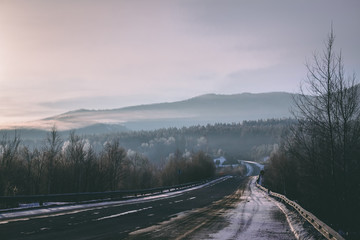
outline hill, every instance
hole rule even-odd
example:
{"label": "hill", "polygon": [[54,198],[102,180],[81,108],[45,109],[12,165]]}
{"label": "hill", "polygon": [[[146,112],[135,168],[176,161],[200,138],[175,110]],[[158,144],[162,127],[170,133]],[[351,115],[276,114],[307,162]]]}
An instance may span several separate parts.
{"label": "hill", "polygon": [[[290,110],[292,99],[292,94],[280,92],[253,94],[247,93],[228,95],[207,94],[182,101],[167,103],[162,103],[134,106],[122,108],[105,110],[90,110],[82,109],[27,123],[22,128],[50,129],[55,124],[59,130],[79,129],[81,128],[90,133],[96,133],[114,130],[114,126],[118,126],[117,130],[121,131],[132,130],[150,130],[167,127],[179,127],[195,125],[202,125],[218,123],[225,123],[240,122],[246,120],[253,120],[290,117]],[[106,127],[108,124],[110,128]]]}
{"label": "hill", "polygon": [[38,121],[37,124],[44,126],[50,126],[54,124],[63,129],[68,129],[89,127],[95,124],[101,123],[110,124],[119,124],[131,130],[150,130],[167,127],[179,127],[195,125],[202,125],[218,123],[223,123],[240,122],[244,120],[252,120],[290,117],[289,111],[292,100],[292,94],[280,92],[253,94],[247,93],[231,95],[223,95],[209,94],[196,97],[187,100],[175,102],[133,106],[124,108],[105,110],[81,110],[69,112],[63,114]]}
{"label": "hill", "polygon": [[225,123],[240,122],[246,120],[254,120],[274,118],[283,118],[290,117],[290,110],[292,99],[292,94],[283,92],[274,92],[255,94],[247,93],[228,95],[207,94],[182,101],[133,106],[115,109],[101,110],[90,110],[82,109],[27,123],[19,128],[31,128],[48,130],[55,124],[59,130],[81,129],[86,133],[97,133],[109,131],[144,130],[151,130],[160,128],[189,126],[194,125],[202,125],[218,123]]}

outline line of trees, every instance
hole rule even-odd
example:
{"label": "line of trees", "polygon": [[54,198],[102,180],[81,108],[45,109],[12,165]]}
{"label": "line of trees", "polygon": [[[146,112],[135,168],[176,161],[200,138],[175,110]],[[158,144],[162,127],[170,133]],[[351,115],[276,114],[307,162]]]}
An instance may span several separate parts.
{"label": "line of trees", "polygon": [[125,189],[141,189],[200,180],[205,178],[214,177],[215,167],[211,158],[202,152],[185,155],[179,152],[161,167],[153,165],[145,156],[134,151],[128,150],[122,147],[117,139],[104,143],[103,148],[99,153],[95,152],[89,141],[71,132],[67,140],[63,141],[55,127],[48,134],[42,147],[31,150],[25,146],[21,145],[21,140],[17,133],[12,139],[4,136],[0,143],[0,196],[35,194],[110,191]]}
{"label": "line of trees", "polygon": [[[87,140],[97,154],[103,151],[104,143],[118,140],[120,145],[127,149],[130,149],[146,156],[153,164],[163,164],[163,161],[169,157],[169,155],[179,150],[182,152],[194,152],[203,151],[215,157],[225,156],[227,160],[235,159],[261,160],[269,155],[280,142],[280,137],[284,129],[293,123],[294,119],[267,119],[269,120],[245,121],[241,123],[225,123],[209,124],[205,126],[200,125],[180,128],[166,128],[150,131],[139,131],[119,132],[115,131],[105,134],[87,134],[82,131],[81,136]],[[18,133],[22,140],[20,145],[26,145],[31,151],[35,148],[41,149],[48,132],[37,130],[20,129]],[[13,130],[0,130],[0,138],[4,133],[11,138],[14,134]],[[61,132],[60,130],[59,134],[63,139],[67,139],[69,135],[68,131]],[[77,129],[77,134],[81,133]]]}
{"label": "line of trees", "polygon": [[280,141],[280,137],[284,128],[286,128],[294,121],[290,119],[267,119],[269,120],[245,121],[241,123],[220,123],[211,125],[176,128],[159,129],[152,131],[144,131],[128,132],[98,135],[91,135],[85,136],[94,146],[96,151],[102,148],[103,143],[115,139],[119,139],[121,145],[128,149],[132,149],[147,156],[152,163],[157,164],[162,164],[162,161],[178,150],[182,152],[194,152],[203,151],[210,155],[215,157],[224,156],[228,159],[243,159],[260,160],[269,155]]}
{"label": "line of trees", "polygon": [[[247,121],[242,123],[222,124],[177,128],[161,129],[154,131],[147,131],[116,133],[104,135],[85,135],[79,136],[73,132],[65,134],[53,128],[50,132],[43,134],[42,138],[36,138],[36,144],[31,144],[31,139],[22,140],[22,130],[1,132],[3,137],[0,141],[0,195],[57,193],[103,191],[110,190],[144,188],[198,180],[195,176],[202,176],[202,174],[189,174],[188,169],[198,166],[196,156],[199,151],[214,157],[225,156],[227,160],[248,159],[262,159],[270,154],[278,144],[283,129],[288,127],[293,121],[289,119],[271,120]],[[167,177],[165,171],[170,171],[171,165],[173,169],[172,180]]]}
{"label": "line of trees", "polygon": [[265,182],[269,187],[275,191],[281,192],[298,201],[321,218],[338,228],[357,231],[358,217],[360,213],[360,95],[359,85],[356,81],[355,75],[348,77],[345,74],[341,53],[335,53],[334,48],[335,37],[332,30],[327,39],[324,52],[315,54],[312,62],[307,64],[308,74],[305,83],[301,89],[301,94],[295,100],[294,116],[297,121],[284,141],[279,151],[271,157],[270,162],[266,169]]}

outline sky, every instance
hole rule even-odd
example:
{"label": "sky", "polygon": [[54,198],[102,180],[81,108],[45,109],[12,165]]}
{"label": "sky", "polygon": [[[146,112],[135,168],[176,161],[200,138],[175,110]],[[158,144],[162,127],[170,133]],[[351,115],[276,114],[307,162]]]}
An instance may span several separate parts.
{"label": "sky", "polygon": [[207,93],[232,94],[247,92],[256,93],[278,91],[297,92],[307,73],[305,63],[310,60],[315,52],[324,50],[324,44],[332,25],[336,36],[335,48],[342,51],[346,72],[360,74],[360,1],[310,0],[299,1],[277,0],[142,0],[121,1],[116,0],[0,0],[0,126],[43,118],[81,108],[92,109],[108,109],[150,103],[179,101]]}

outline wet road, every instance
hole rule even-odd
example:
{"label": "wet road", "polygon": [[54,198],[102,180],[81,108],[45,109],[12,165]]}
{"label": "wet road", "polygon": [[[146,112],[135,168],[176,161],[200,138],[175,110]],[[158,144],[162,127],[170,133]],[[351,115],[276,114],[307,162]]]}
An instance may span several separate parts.
{"label": "wet road", "polygon": [[[0,239],[106,239],[123,239],[129,237],[129,233],[167,221],[186,212],[210,206],[215,202],[220,201],[237,190],[244,181],[244,179],[239,177],[233,177],[215,184],[167,198],[163,199],[151,199],[144,202],[125,204],[120,203],[116,205],[95,207],[86,209],[73,210],[69,212],[55,213],[48,215],[28,217],[23,217],[10,221],[0,221]],[[166,236],[173,238],[171,234]]]}
{"label": "wet road", "polygon": [[[96,206],[88,208],[50,214],[41,216],[23,217],[10,221],[0,221],[0,239],[93,239],[284,239],[296,239],[296,227],[292,224],[287,215],[287,210],[276,201],[260,190],[254,185],[256,177],[231,177],[202,188],[180,193],[176,195],[155,199],[148,198],[142,202],[118,203],[114,205]],[[248,163],[250,169],[254,174],[259,172],[258,166]]]}
{"label": "wet road", "polygon": [[255,182],[256,178],[250,178],[246,188],[241,197],[241,201],[237,204],[236,208],[227,214],[227,221],[229,222],[229,226],[217,232],[217,233],[208,235],[206,239],[255,239],[270,240],[268,239],[280,240],[297,239],[294,233],[294,227],[288,220],[280,205],[266,194],[255,186]]}
{"label": "wet road", "polygon": [[234,193],[206,207],[194,211],[186,212],[179,216],[168,221],[143,229],[138,230],[129,234],[129,239],[222,239],[265,239],[290,240],[297,239],[289,222],[285,214],[277,204],[277,203],[256,187],[254,183],[256,178],[252,177],[245,180]]}

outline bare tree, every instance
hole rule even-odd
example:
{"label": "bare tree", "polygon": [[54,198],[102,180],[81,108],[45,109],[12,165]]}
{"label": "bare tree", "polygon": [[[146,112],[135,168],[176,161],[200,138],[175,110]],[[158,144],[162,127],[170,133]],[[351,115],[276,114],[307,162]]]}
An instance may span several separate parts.
{"label": "bare tree", "polygon": [[[322,189],[327,189],[321,197],[328,198],[328,201],[332,201],[333,207],[345,204],[341,201],[349,201],[352,197],[349,192],[351,183],[348,179],[351,175],[349,171],[350,166],[359,169],[359,163],[355,154],[359,147],[360,133],[360,124],[359,85],[357,84],[355,75],[348,77],[345,74],[341,52],[335,54],[334,47],[335,36],[332,28],[325,44],[325,49],[320,53],[314,53],[312,62],[306,64],[308,72],[307,77],[302,86],[300,94],[294,99],[295,106],[294,115],[298,121],[297,127],[293,129],[292,150],[294,154],[301,162],[304,167],[304,176],[312,175],[312,179],[319,184],[317,191],[321,192]],[[338,215],[340,208],[334,208]]]}
{"label": "bare tree", "polygon": [[83,184],[84,167],[85,157],[86,159],[85,142],[77,135],[76,135],[74,131],[71,131],[70,133],[68,145],[66,149],[66,153],[67,159],[70,163],[73,169],[73,177],[72,175],[74,186],[74,191],[79,192],[81,191]]}
{"label": "bare tree", "polygon": [[125,149],[121,147],[118,139],[114,140],[105,144],[104,151],[102,154],[103,161],[105,161],[105,163],[107,171],[108,183],[111,190],[118,190],[121,184],[122,177],[124,177],[125,172],[123,171],[126,164],[126,153]]}
{"label": "bare tree", "polygon": [[11,165],[17,152],[18,152],[19,146],[21,142],[20,138],[16,130],[15,131],[13,140],[10,140],[7,135],[3,135],[3,139],[0,143],[1,163],[0,161],[2,167],[6,167],[5,168]]}
{"label": "bare tree", "polygon": [[54,167],[56,158],[60,152],[61,150],[62,144],[62,140],[55,126],[54,125],[49,133],[48,133],[44,147],[44,151],[43,151],[47,167],[47,174],[48,172],[47,179],[47,192],[50,193],[52,192],[52,188],[54,173]]}
{"label": "bare tree", "polygon": [[19,146],[21,142],[20,138],[18,135],[17,131],[15,131],[13,140],[10,140],[7,135],[3,135],[3,139],[0,142],[0,194],[4,194],[5,196],[11,194],[15,194],[16,185],[14,185],[15,179],[19,174],[14,170],[17,166],[17,155],[19,150]]}

